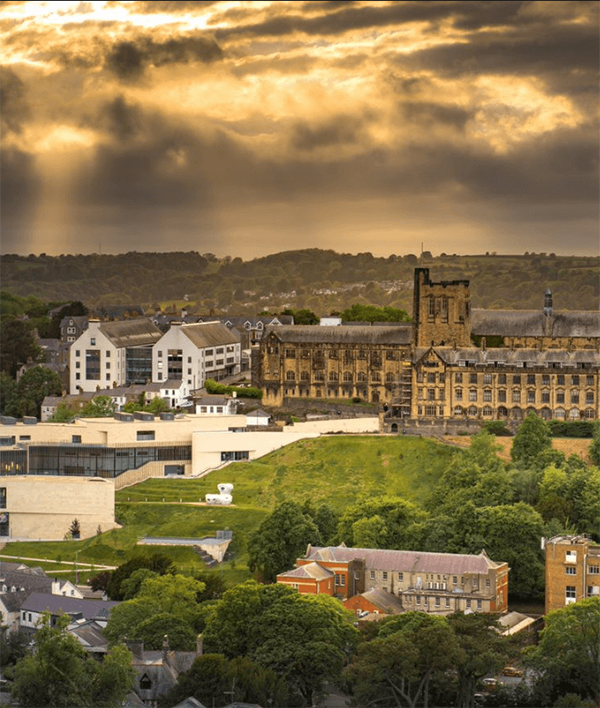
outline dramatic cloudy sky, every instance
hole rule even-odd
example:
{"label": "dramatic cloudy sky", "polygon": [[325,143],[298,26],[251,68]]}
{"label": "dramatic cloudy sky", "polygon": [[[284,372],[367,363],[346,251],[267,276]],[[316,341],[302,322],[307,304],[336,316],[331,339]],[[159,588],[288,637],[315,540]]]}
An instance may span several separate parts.
{"label": "dramatic cloudy sky", "polygon": [[369,2],[354,2],[60,2],[0,2],[2,69],[2,252],[58,254],[139,250],[194,250],[250,257],[303,246],[382,255],[420,251],[470,253],[490,251],[592,254],[598,252],[598,2]]}

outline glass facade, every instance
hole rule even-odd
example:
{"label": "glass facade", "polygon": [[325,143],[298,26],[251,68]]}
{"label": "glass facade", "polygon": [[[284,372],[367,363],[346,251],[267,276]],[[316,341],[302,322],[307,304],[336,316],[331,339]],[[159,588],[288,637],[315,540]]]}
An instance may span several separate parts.
{"label": "glass facade", "polygon": [[86,350],[86,380],[100,380],[100,350]]}
{"label": "glass facade", "polygon": [[90,445],[35,445],[29,447],[29,464],[26,450],[0,450],[0,463],[3,474],[17,474],[83,476],[114,478],[129,470],[138,468],[149,462],[174,462],[191,460],[191,445],[134,447],[109,447]]}
{"label": "glass facade", "polygon": [[127,348],[126,353],[126,385],[135,384],[145,384],[152,379],[152,347],[138,347],[136,348]]}

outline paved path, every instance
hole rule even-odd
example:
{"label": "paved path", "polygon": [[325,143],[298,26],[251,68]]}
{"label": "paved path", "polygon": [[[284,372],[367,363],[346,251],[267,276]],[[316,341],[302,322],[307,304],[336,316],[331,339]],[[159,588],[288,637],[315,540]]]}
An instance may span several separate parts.
{"label": "paved path", "polygon": [[47,563],[53,563],[63,565],[69,565],[76,566],[81,570],[89,569],[100,570],[115,570],[118,566],[95,564],[88,563],[80,561],[57,560],[42,558],[37,558],[0,554],[0,558],[10,559],[13,562],[33,561]]}

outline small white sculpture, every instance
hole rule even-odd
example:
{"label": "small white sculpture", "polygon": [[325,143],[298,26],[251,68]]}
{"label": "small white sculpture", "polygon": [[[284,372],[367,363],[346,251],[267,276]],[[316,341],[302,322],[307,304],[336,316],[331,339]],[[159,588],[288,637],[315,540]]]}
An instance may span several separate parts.
{"label": "small white sculpture", "polygon": [[217,485],[220,493],[218,494],[206,494],[205,499],[206,503],[212,505],[228,505],[232,503],[232,497],[231,493],[234,488],[234,485],[230,483],[222,483]]}

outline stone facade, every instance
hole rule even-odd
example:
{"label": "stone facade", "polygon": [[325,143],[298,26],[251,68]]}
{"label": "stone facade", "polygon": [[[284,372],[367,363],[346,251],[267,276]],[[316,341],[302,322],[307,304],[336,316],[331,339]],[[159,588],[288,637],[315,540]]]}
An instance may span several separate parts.
{"label": "stone facade", "polygon": [[267,327],[258,354],[254,382],[264,390],[264,405],[281,406],[287,401],[319,399],[340,400],[357,399],[382,405],[382,430],[394,433],[416,421],[429,422],[449,431],[472,421],[503,420],[515,428],[531,411],[545,419],[597,420],[600,410],[600,312],[554,312],[552,294],[547,291],[540,311],[501,311],[471,310],[468,280],[432,282],[427,268],[415,270],[413,325],[377,326]]}
{"label": "stone facade", "polygon": [[569,604],[576,602],[588,597],[600,597],[600,546],[593,544],[586,536],[557,536],[545,541],[545,612],[562,608]]}

